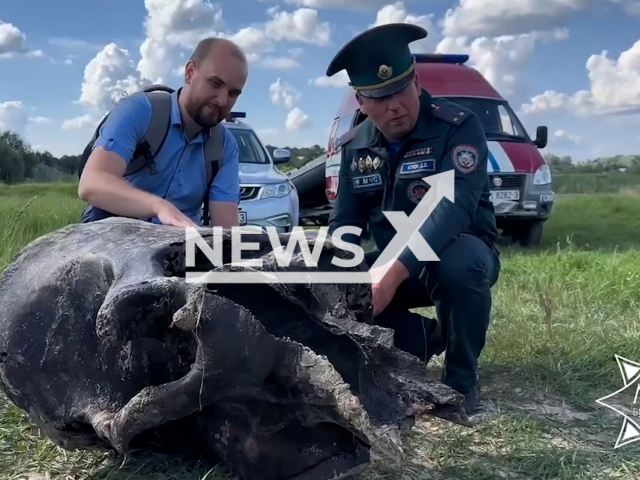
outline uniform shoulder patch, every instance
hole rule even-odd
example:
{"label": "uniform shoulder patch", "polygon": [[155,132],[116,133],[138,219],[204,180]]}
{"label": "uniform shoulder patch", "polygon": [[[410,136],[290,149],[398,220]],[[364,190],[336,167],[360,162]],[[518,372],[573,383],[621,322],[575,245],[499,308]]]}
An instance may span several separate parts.
{"label": "uniform shoulder patch", "polygon": [[364,122],[362,122],[357,125],[342,135],[339,139],[339,143],[341,146],[347,143],[353,139],[356,135],[359,130],[362,126]]}
{"label": "uniform shoulder patch", "polygon": [[467,111],[460,108],[455,108],[455,105],[452,104],[450,105],[438,103],[432,103],[431,105],[434,115],[438,118],[446,121],[450,123],[458,125],[463,123],[470,115]]}
{"label": "uniform shoulder patch", "polygon": [[477,149],[471,145],[458,145],[452,149],[452,163],[455,169],[464,174],[472,172],[477,168],[479,162]]}

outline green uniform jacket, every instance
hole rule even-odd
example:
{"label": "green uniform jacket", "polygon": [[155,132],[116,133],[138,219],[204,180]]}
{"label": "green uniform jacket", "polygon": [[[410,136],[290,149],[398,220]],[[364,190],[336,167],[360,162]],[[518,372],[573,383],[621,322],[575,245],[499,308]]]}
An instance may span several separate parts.
{"label": "green uniform jacket", "polygon": [[[382,251],[396,234],[396,230],[382,211],[403,211],[409,216],[430,187],[422,178],[451,170],[455,173],[455,203],[443,198],[420,228],[419,232],[437,256],[447,245],[462,233],[469,233],[478,236],[491,246],[498,235],[493,206],[490,200],[489,181],[487,171],[488,149],[483,127],[478,117],[470,110],[443,99],[433,98],[422,89],[420,114],[416,127],[393,158],[386,149],[386,140],[368,118],[341,137],[342,151],[337,197],[329,222],[329,235],[342,226],[355,226],[364,230],[368,224],[377,248]],[[398,258],[413,276],[419,274],[427,263],[417,259],[408,247],[403,250]],[[346,233],[341,240],[360,245],[360,238]]]}

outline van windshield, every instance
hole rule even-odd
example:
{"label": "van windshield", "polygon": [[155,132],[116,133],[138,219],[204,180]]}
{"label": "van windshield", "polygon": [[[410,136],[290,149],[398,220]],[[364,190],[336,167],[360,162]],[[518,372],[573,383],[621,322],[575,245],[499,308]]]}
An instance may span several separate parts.
{"label": "van windshield", "polygon": [[265,151],[257,137],[252,131],[233,128],[227,129],[232,133],[237,142],[239,151],[239,163],[262,164],[268,164],[270,163]]}
{"label": "van windshield", "polygon": [[486,136],[490,138],[512,139],[516,141],[530,141],[529,136],[517,117],[510,107],[507,102],[498,100],[468,97],[447,97],[447,99],[473,111],[478,115],[484,127]]}

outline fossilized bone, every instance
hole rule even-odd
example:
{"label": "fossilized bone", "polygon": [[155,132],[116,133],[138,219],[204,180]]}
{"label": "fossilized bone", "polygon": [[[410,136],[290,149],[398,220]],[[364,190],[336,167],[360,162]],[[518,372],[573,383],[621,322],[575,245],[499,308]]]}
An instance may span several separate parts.
{"label": "fossilized bone", "polygon": [[[322,480],[350,475],[376,460],[402,461],[401,431],[411,427],[417,416],[434,415],[467,425],[461,395],[429,377],[420,360],[393,347],[393,331],[371,325],[370,286],[365,284],[274,284],[268,274],[278,269],[267,234],[250,236],[245,241],[258,241],[261,249],[242,253],[245,258],[263,258],[264,284],[191,284],[184,280],[185,233],[184,229],[115,218],[89,224],[72,225],[36,239],[19,254],[0,277],[0,383],[6,395],[59,445],[67,449],[94,447],[125,453],[131,449],[148,448],[174,454],[203,455],[224,461],[246,480]],[[330,257],[349,258],[350,254],[326,242],[317,269],[331,270]],[[250,267],[230,264],[229,234],[225,234],[223,271],[244,271]],[[289,268],[307,269],[298,249]],[[202,254],[198,259],[202,268],[211,268]],[[280,235],[281,243],[287,244],[289,235]],[[314,234],[309,233],[309,244],[313,248]]]}

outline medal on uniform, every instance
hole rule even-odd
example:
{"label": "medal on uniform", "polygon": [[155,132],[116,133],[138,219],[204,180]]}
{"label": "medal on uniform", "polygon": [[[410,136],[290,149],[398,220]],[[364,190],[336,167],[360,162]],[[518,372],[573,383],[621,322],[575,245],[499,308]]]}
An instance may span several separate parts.
{"label": "medal on uniform", "polygon": [[376,171],[378,169],[381,163],[381,161],[379,157],[377,155],[374,160],[373,158],[373,167]]}
{"label": "medal on uniform", "polygon": [[352,159],[352,162],[350,166],[352,171],[355,171],[357,169],[357,165],[358,165],[355,159],[356,158]]}
{"label": "medal on uniform", "polygon": [[365,160],[361,157],[358,162],[358,167],[360,172],[364,172],[365,168]]}
{"label": "medal on uniform", "polygon": [[373,162],[370,156],[367,156],[366,163],[367,171],[370,172],[372,171],[373,167]]}

